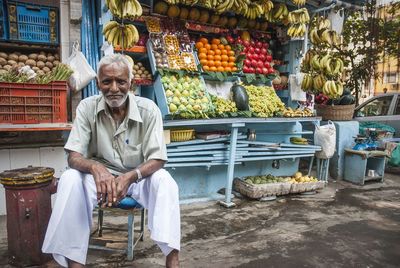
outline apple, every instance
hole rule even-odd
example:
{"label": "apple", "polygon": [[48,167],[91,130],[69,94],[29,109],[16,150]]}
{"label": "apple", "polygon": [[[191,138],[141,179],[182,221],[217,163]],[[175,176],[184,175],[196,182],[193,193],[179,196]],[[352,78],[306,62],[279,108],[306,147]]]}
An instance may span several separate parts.
{"label": "apple", "polygon": [[268,69],[268,74],[276,73],[275,72],[275,70],[271,67],[269,68]]}
{"label": "apple", "polygon": [[269,44],[267,43],[263,43],[263,47],[266,49],[270,48],[269,47]]}
{"label": "apple", "polygon": [[243,41],[239,36],[236,41],[237,44],[241,44],[242,46],[243,42]]}
{"label": "apple", "polygon": [[253,59],[258,61],[259,59],[259,54],[253,54]]}
{"label": "apple", "polygon": [[257,55],[259,55],[261,51],[260,48],[256,47],[254,50]]}
{"label": "apple", "polygon": [[249,67],[245,65],[243,68],[243,72],[246,73],[250,73],[250,67]]}
{"label": "apple", "polygon": [[254,59],[252,60],[251,61],[251,66],[256,67],[258,66],[258,61]]}
{"label": "apple", "polygon": [[263,48],[260,49],[260,53],[264,55],[267,55],[268,54],[268,50],[267,49],[263,47]]}
{"label": "apple", "polygon": [[245,67],[246,66],[250,66],[251,64],[251,60],[249,59],[245,59],[244,62]]}
{"label": "apple", "polygon": [[257,66],[259,68],[263,68],[264,67],[264,63],[263,62],[259,60]]}
{"label": "apple", "polygon": [[263,61],[264,63],[265,59],[265,56],[267,56],[263,54],[259,54],[258,58],[259,56],[259,60]]}
{"label": "apple", "polygon": [[247,53],[248,51],[248,47],[244,47],[243,52]]}
{"label": "apple", "polygon": [[256,42],[253,40],[251,40],[250,43],[251,46],[254,47],[255,47]]}
{"label": "apple", "polygon": [[258,68],[257,66],[256,71],[256,73],[260,74],[264,73],[263,72],[262,68]]}
{"label": "apple", "polygon": [[262,72],[264,75],[268,75],[269,73],[268,68],[264,67],[263,69],[262,67]]}
{"label": "apple", "polygon": [[236,41],[234,39],[231,35],[227,35],[226,38],[229,43],[232,44]]}
{"label": "apple", "polygon": [[248,48],[248,52],[251,54],[254,54],[255,51],[254,46],[253,48],[252,46]]}
{"label": "apple", "polygon": [[272,56],[271,55],[267,55],[266,57],[266,61],[271,62],[272,60]]}
{"label": "apple", "polygon": [[269,62],[265,62],[264,65],[264,67],[268,69],[269,68],[271,68],[271,66]]}
{"label": "apple", "polygon": [[258,48],[262,48],[263,44],[262,42],[258,41],[256,43],[256,47]]}
{"label": "apple", "polygon": [[249,47],[250,43],[248,40],[244,40],[242,44],[246,47]]}
{"label": "apple", "polygon": [[251,67],[249,67],[249,73],[255,73],[255,68]]}

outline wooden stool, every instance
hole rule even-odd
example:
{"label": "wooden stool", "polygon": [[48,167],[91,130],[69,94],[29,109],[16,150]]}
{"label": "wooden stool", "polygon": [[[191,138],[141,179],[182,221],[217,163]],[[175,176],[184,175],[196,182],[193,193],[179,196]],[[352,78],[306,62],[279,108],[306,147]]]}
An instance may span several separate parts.
{"label": "wooden stool", "polygon": [[[98,237],[102,237],[103,233],[103,229],[123,231],[127,229],[108,227],[103,226],[103,221],[104,211],[124,210],[128,212],[128,236],[127,249],[125,250],[109,248],[110,247],[95,245],[89,245],[89,248],[96,249],[121,252],[126,252],[128,260],[133,260],[134,254],[134,249],[138,242],[143,240],[144,233],[144,229],[145,209],[134,199],[130,197],[126,197],[119,203],[118,207],[106,208],[98,208],[98,227],[96,231],[92,235],[96,233],[98,234]],[[134,236],[134,212],[140,210],[141,216],[140,225],[139,236],[135,241]]]}

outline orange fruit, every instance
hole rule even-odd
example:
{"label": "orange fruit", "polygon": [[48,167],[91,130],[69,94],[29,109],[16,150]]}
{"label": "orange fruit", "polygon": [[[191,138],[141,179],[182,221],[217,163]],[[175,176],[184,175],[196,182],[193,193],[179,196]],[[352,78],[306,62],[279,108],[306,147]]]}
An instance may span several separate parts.
{"label": "orange fruit", "polygon": [[212,44],[219,45],[220,44],[220,40],[216,38],[215,38],[213,39],[212,40]]}
{"label": "orange fruit", "polygon": [[212,49],[211,48],[211,45],[209,44],[205,44],[204,47],[205,48],[208,50]]}
{"label": "orange fruit", "polygon": [[210,69],[210,67],[206,65],[204,66],[203,67],[204,72],[205,71],[209,71]]}
{"label": "orange fruit", "polygon": [[214,51],[218,49],[218,45],[214,44],[211,45],[211,50],[215,50]]}
{"label": "orange fruit", "polygon": [[235,67],[235,63],[233,62],[228,62],[228,66],[232,68]]}
{"label": "orange fruit", "polygon": [[228,51],[231,51],[231,46],[229,45],[225,45],[225,49]]}
{"label": "orange fruit", "polygon": [[204,66],[208,65],[208,61],[205,59],[201,59],[203,60],[200,60],[201,65]]}
{"label": "orange fruit", "polygon": [[219,44],[218,47],[218,49],[222,50],[226,48],[225,47],[223,44]]}
{"label": "orange fruit", "polygon": [[234,56],[230,56],[229,59],[230,62],[235,62],[235,60],[236,60]]}
{"label": "orange fruit", "polygon": [[232,72],[234,72],[238,70],[237,67],[233,66],[235,67],[231,67]]}
{"label": "orange fruit", "polygon": [[216,51],[215,49],[215,54],[217,55],[221,55],[221,50],[217,49]]}
{"label": "orange fruit", "polygon": [[221,64],[222,67],[228,67],[228,62],[226,61],[222,61]]}
{"label": "orange fruit", "polygon": [[199,58],[200,60],[205,59],[207,59],[207,55],[204,53],[199,53]]}
{"label": "orange fruit", "polygon": [[235,54],[235,52],[233,51],[228,51],[228,55],[230,56],[234,56]]}
{"label": "orange fruit", "polygon": [[218,71],[223,72],[225,70],[224,67],[221,66],[217,68]]}
{"label": "orange fruit", "polygon": [[208,60],[208,65],[211,69],[212,66],[213,68],[215,64],[214,60]]}
{"label": "orange fruit", "polygon": [[226,55],[222,55],[221,58],[222,61],[228,61],[229,59],[230,58]]}
{"label": "orange fruit", "polygon": [[221,51],[222,56],[223,55],[227,55],[228,53],[228,51],[224,49],[222,50]]}
{"label": "orange fruit", "polygon": [[203,53],[207,54],[207,49],[205,48],[200,48],[199,51],[199,53]]}
{"label": "orange fruit", "polygon": [[208,50],[207,54],[210,55],[215,55],[215,52],[212,50]]}
{"label": "orange fruit", "polygon": [[220,55],[215,55],[214,58],[214,60],[218,61],[222,61],[220,60],[222,59]]}
{"label": "orange fruit", "polygon": [[197,49],[203,48],[204,44],[201,42],[200,41],[196,42],[196,45],[195,45]]}
{"label": "orange fruit", "polygon": [[213,60],[214,60],[214,56],[209,54],[208,56],[207,54],[207,60],[210,60],[208,61]]}
{"label": "orange fruit", "polygon": [[232,71],[231,67],[226,67],[223,69],[227,72],[228,72]]}
{"label": "orange fruit", "polygon": [[199,41],[203,43],[204,45],[207,44],[208,44],[208,40],[207,39],[203,37],[204,38],[200,38]]}
{"label": "orange fruit", "polygon": [[214,66],[219,67],[221,66],[221,61],[214,61]]}
{"label": "orange fruit", "polygon": [[213,72],[217,71],[217,67],[213,66],[212,65],[209,69],[211,71],[215,71]]}

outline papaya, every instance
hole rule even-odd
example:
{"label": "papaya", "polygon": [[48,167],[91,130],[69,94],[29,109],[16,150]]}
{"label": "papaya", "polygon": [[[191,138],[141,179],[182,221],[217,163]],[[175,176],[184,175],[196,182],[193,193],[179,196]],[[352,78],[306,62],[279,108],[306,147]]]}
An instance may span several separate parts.
{"label": "papaya", "polygon": [[235,28],[238,22],[237,18],[235,17],[230,17],[228,20],[228,27],[231,28]]}
{"label": "papaya", "polygon": [[167,3],[163,1],[160,1],[156,3],[154,7],[154,12],[158,14],[165,15],[167,13],[168,9],[168,5]]}
{"label": "papaya", "polygon": [[189,19],[194,21],[198,21],[200,17],[200,11],[196,8],[191,8],[190,11],[189,15]]}
{"label": "papaya", "polygon": [[207,23],[207,20],[208,22],[210,16],[208,11],[206,10],[202,10],[200,13],[200,15],[199,22],[203,23]]}
{"label": "papaya", "polygon": [[181,7],[179,17],[181,18],[179,19],[186,20],[188,18],[189,14],[189,10],[185,7]]}
{"label": "papaya", "polygon": [[167,16],[171,18],[175,18],[179,16],[180,12],[180,8],[179,7],[175,5],[171,5],[168,9],[167,14]]}
{"label": "papaya", "polygon": [[238,110],[243,111],[248,111],[249,109],[249,98],[246,90],[243,86],[236,84],[234,84],[231,88],[232,96]]}
{"label": "papaya", "polygon": [[213,14],[210,18],[209,23],[211,24],[215,24],[219,21],[220,17],[219,15],[215,14]]}

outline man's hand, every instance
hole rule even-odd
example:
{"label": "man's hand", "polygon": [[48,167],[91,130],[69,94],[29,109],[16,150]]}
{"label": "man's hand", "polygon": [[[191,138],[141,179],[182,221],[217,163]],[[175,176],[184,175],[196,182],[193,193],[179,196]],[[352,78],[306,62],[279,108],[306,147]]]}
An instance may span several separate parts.
{"label": "man's hand", "polygon": [[135,172],[134,171],[130,171],[115,178],[116,186],[116,193],[117,199],[118,201],[124,198],[126,195],[130,185],[136,180]]}
{"label": "man's hand", "polygon": [[110,208],[117,200],[117,189],[115,179],[113,175],[109,172],[105,166],[99,163],[97,163],[91,166],[91,174],[93,175],[96,186],[97,192],[97,199],[99,204],[104,208],[107,204]]}

